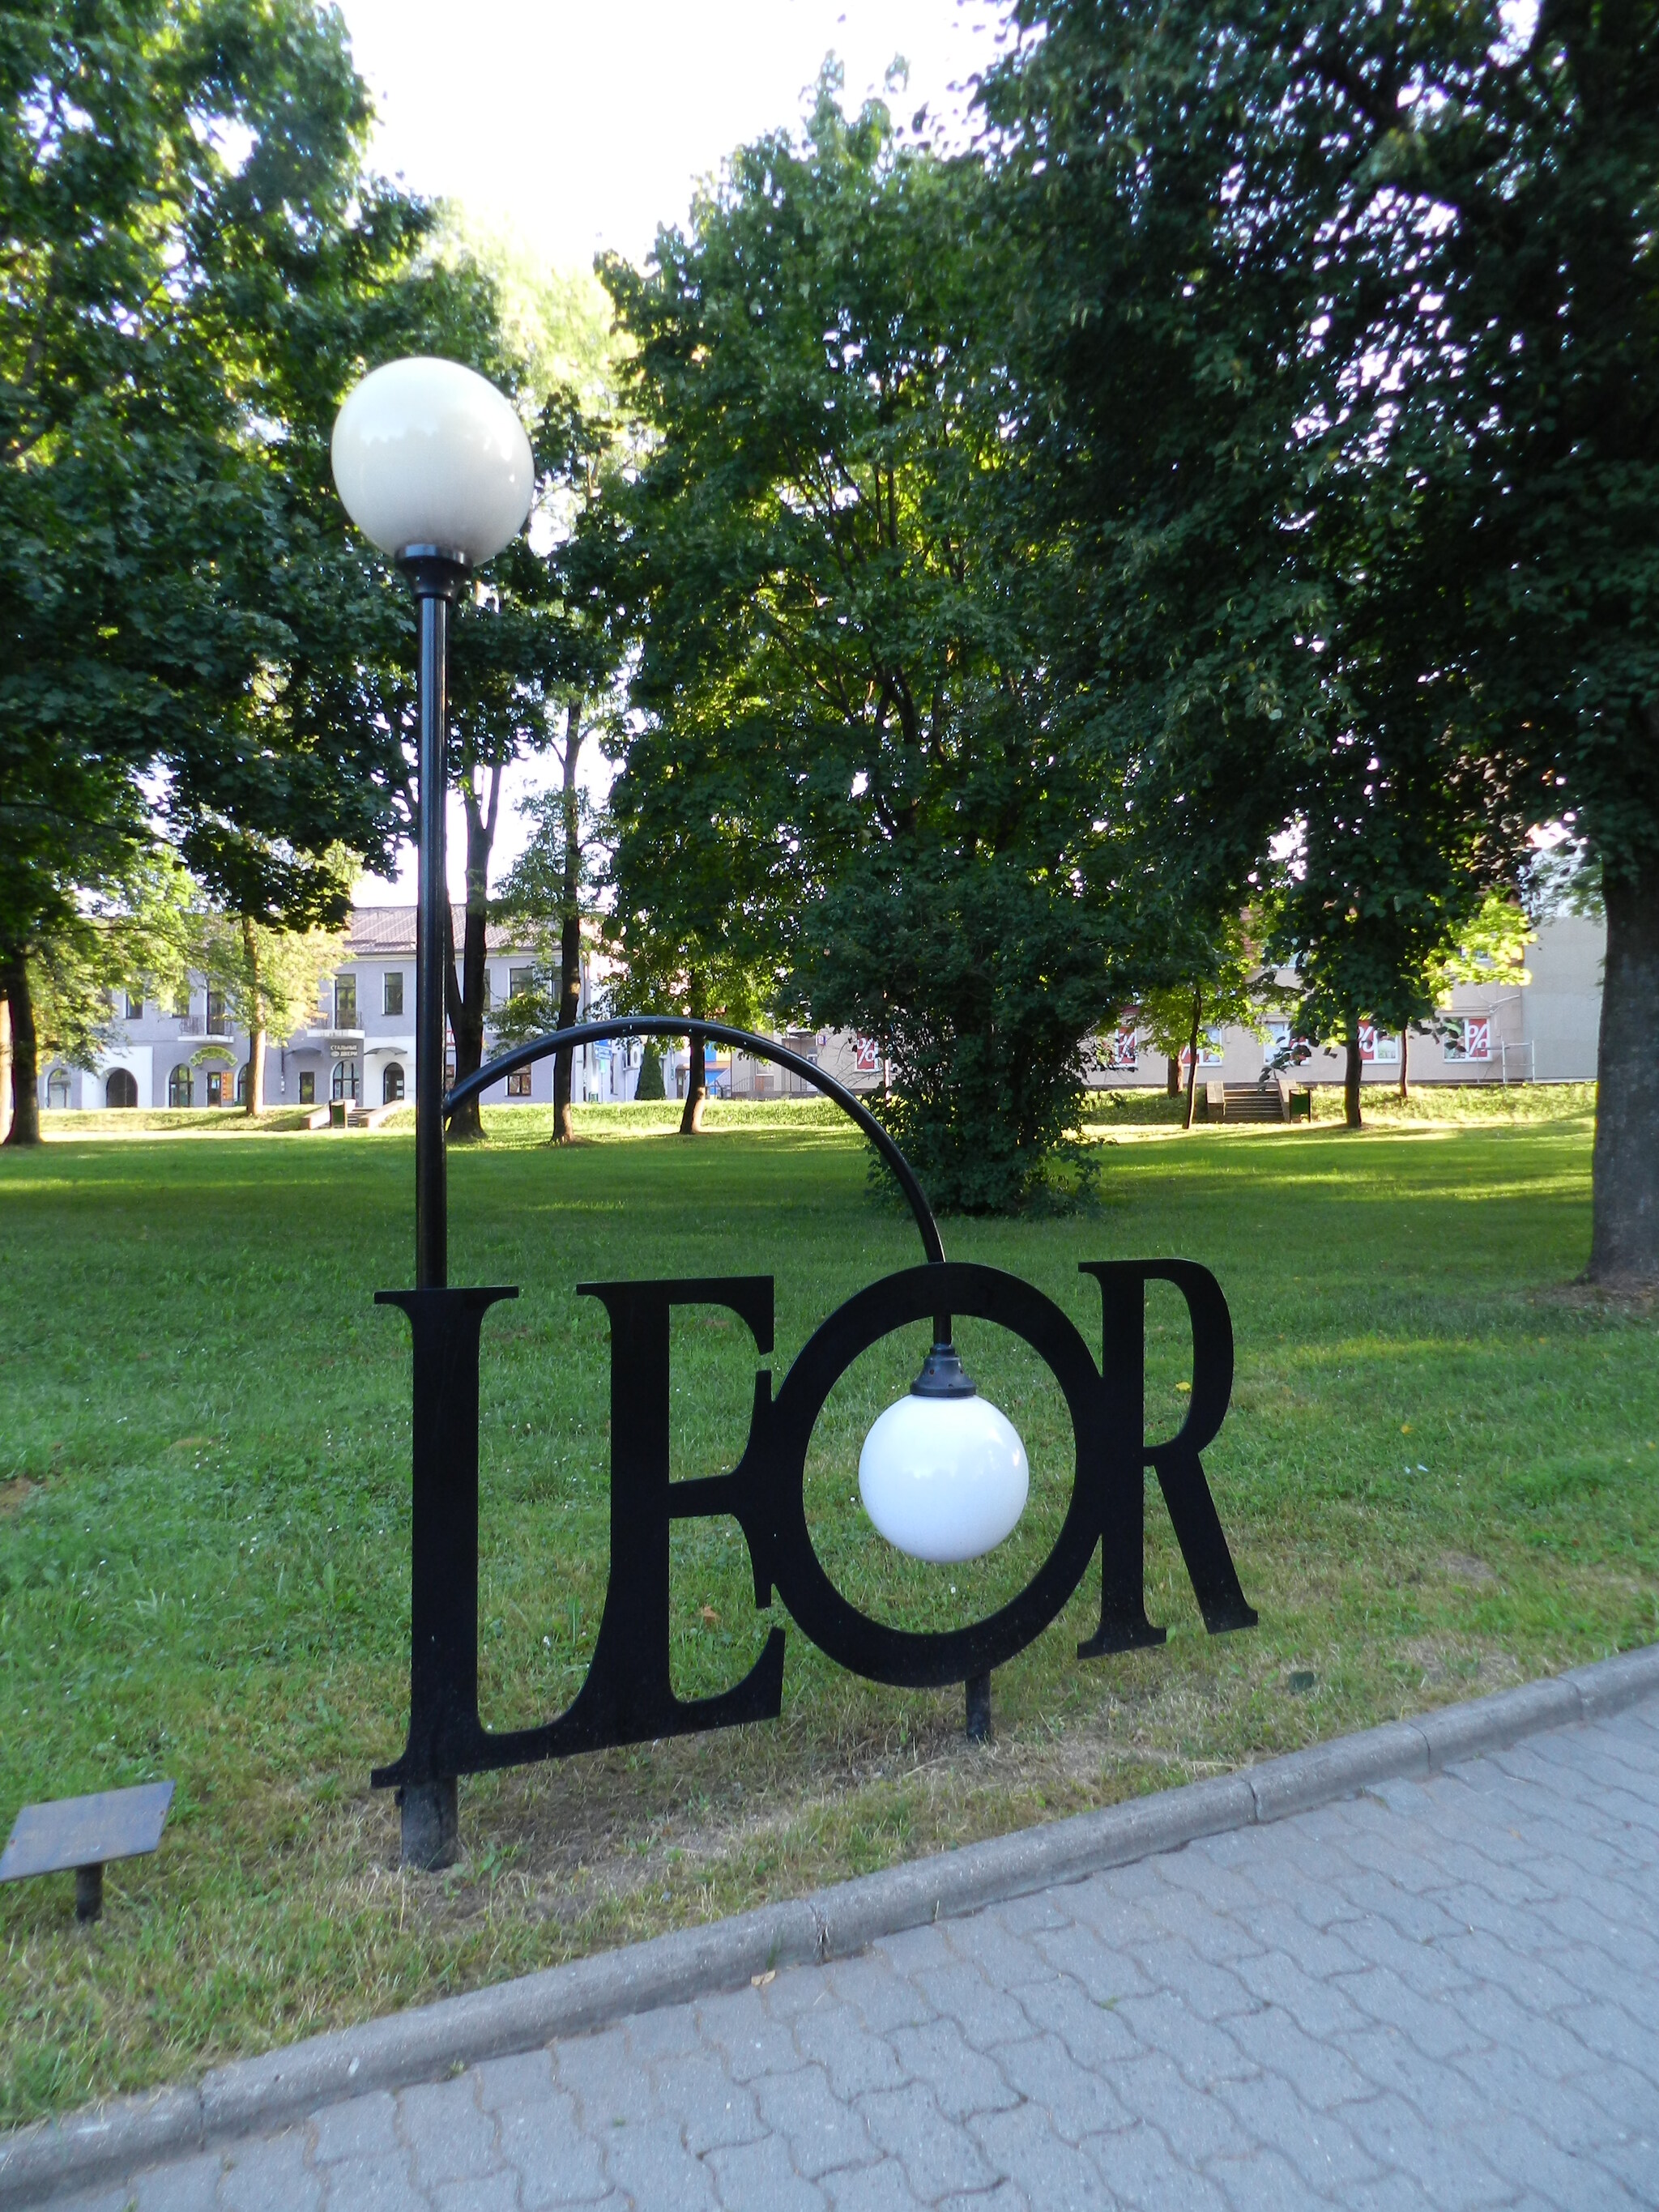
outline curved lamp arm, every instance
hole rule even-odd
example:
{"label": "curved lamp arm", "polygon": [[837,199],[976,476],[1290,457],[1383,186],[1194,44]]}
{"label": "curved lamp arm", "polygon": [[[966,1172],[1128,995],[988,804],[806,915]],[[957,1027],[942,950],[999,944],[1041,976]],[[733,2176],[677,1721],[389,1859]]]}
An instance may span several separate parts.
{"label": "curved lamp arm", "polygon": [[875,1146],[893,1173],[912,1210],[928,1262],[944,1264],[945,1253],[936,1221],[915,1174],[893,1139],[854,1092],[822,1072],[813,1062],[768,1039],[740,1029],[681,1016],[641,1015],[580,1024],[540,1036],[513,1048],[477,1070],[445,1095],[444,1119],[506,1076],[556,1053],[592,1042],[620,1038],[696,1036],[737,1048],[787,1068],[803,1078],[841,1108]]}

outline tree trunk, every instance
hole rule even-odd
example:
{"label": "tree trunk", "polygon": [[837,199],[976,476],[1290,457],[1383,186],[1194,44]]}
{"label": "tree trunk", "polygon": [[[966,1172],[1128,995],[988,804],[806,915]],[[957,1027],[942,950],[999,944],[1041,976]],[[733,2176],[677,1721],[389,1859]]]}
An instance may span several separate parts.
{"label": "tree trunk", "polygon": [[3,1144],[10,1127],[12,1116],[11,1077],[12,1061],[10,1011],[9,1000],[0,993],[0,1144]]}
{"label": "tree trunk", "polygon": [[1351,1030],[1346,1041],[1344,1089],[1345,1123],[1349,1129],[1357,1129],[1362,1127],[1361,1095],[1363,1065],[1358,1032],[1357,1026]]}
{"label": "tree trunk", "polygon": [[[706,1097],[705,1042],[700,1034],[693,1034],[690,1040],[687,1090],[679,1131],[682,1135],[699,1134],[703,1126]],[[694,1018],[702,1018],[705,1010],[705,994],[700,979],[694,970],[690,981],[689,1011]]]}
{"label": "tree trunk", "polygon": [[1408,1029],[1402,1027],[1401,1037],[1401,1070],[1398,1086],[1398,1098],[1403,1104],[1408,1098]]}
{"label": "tree trunk", "polygon": [[1593,1215],[1591,1251],[1584,1280],[1613,1286],[1647,1286],[1659,1280],[1659,1144],[1651,1066],[1652,1041],[1659,1030],[1659,872],[1650,872],[1635,883],[1608,872],[1604,886],[1607,936],[1598,1051],[1596,1121],[1593,1158]]}
{"label": "tree trunk", "polygon": [[249,982],[249,1055],[247,1066],[247,1091],[245,1110],[250,1119],[258,1119],[263,1111],[267,1037],[259,970],[257,932],[251,916],[242,916],[243,945]]}
{"label": "tree trunk", "polygon": [[[561,1030],[574,1026],[579,1019],[580,998],[580,835],[576,770],[582,736],[578,703],[573,702],[568,709],[562,767],[563,875],[561,919],[561,993],[556,1026]],[[573,1143],[574,1135],[571,1099],[574,1054],[565,1050],[555,1054],[555,1143]]]}
{"label": "tree trunk", "polygon": [[[483,1063],[486,1013],[488,894],[489,865],[498,820],[501,770],[496,765],[489,770],[489,784],[488,805],[482,805],[471,772],[462,777],[460,786],[466,821],[465,896],[463,942],[458,975],[452,917],[447,926],[448,954],[446,994],[449,1023],[454,1042],[457,1083],[475,1073]],[[480,1103],[475,1099],[451,1119],[448,1133],[451,1140],[483,1140]]]}
{"label": "tree trunk", "polygon": [[1198,1045],[1202,1003],[1201,989],[1194,989],[1188,1053],[1188,1067],[1183,1127],[1190,1131],[1194,1121],[1196,1082],[1199,1056]]}
{"label": "tree trunk", "polygon": [[1180,1097],[1180,1066],[1178,1055],[1172,1054],[1166,1060],[1166,1096],[1172,1100]]}
{"label": "tree trunk", "polygon": [[4,1142],[10,1146],[33,1146],[40,1142],[38,1092],[39,1071],[37,1036],[25,957],[21,951],[8,950],[0,958],[0,989],[3,991],[10,1012],[11,1036],[12,1118]]}

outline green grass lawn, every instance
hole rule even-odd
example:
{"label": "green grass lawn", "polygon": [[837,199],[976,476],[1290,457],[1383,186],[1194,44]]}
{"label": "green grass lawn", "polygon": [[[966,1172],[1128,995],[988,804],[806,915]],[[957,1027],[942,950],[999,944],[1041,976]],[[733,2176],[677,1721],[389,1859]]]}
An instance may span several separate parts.
{"label": "green grass lawn", "polygon": [[[998,1737],[986,1750],[962,1740],[960,1693],[895,1692],[842,1676],[793,1632],[779,1723],[463,1782],[463,1865],[438,1878],[398,1870],[395,1808],[366,1777],[402,1748],[407,1660],[409,1369],[406,1324],[371,1296],[410,1278],[412,1155],[407,1133],[76,1136],[0,1164],[0,1833],[23,1801],[172,1775],[179,1791],[161,1852],[110,1873],[105,1920],[77,1929],[68,1876],[0,1891],[0,2121],[7,2122],[988,1832],[1132,1795],[1659,1636],[1659,1364],[1650,1318],[1569,1290],[1588,1250],[1590,1125],[1583,1094],[1533,1095],[1519,1110],[1374,1128],[1180,1132],[1103,1104],[1100,1204],[1073,1218],[945,1225],[947,1249],[1035,1280],[1098,1343],[1099,1297],[1079,1260],[1180,1253],[1210,1264],[1231,1299],[1239,1353],[1232,1413],[1206,1463],[1259,1630],[1206,1638],[1154,1491],[1149,1503],[1148,1610],[1170,1631],[1164,1650],[1079,1663],[1098,1583],[994,1682]],[[920,1254],[908,1218],[867,1196],[864,1151],[820,1109],[726,1107],[695,1145],[670,1135],[673,1109],[592,1109],[583,1146],[550,1150],[541,1115],[496,1115],[490,1145],[452,1158],[452,1279],[522,1285],[485,1323],[482,1703],[497,1726],[555,1712],[579,1684],[605,1597],[608,1352],[604,1312],[574,1283],[628,1275],[773,1273],[777,1286],[776,1376],[836,1300]],[[883,1617],[918,1625],[969,1617],[1023,1583],[1056,1526],[1071,1476],[1059,1393],[1019,1347],[964,1324],[964,1355],[1029,1443],[1033,1504],[1009,1545],[970,1569],[919,1570],[873,1540],[855,1503],[858,1443],[921,1356],[917,1334],[866,1354],[831,1396],[808,1476],[814,1538],[842,1586]],[[683,1694],[735,1680],[763,1640],[734,1526],[678,1523],[672,1583],[674,1665]],[[745,1435],[756,1358],[734,1318],[694,1311],[676,1322],[677,1473],[729,1466]],[[1182,1309],[1159,1288],[1149,1302],[1149,1421],[1179,1423],[1186,1343]]]}

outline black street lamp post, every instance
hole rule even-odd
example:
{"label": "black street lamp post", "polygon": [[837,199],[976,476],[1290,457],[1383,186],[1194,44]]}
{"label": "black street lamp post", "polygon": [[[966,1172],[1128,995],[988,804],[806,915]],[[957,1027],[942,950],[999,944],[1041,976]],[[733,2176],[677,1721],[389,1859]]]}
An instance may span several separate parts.
{"label": "black street lamp post", "polygon": [[[533,489],[533,461],[526,432],[506,398],[477,374],[452,361],[405,358],[373,373],[347,397],[331,440],[334,471],[343,504],[368,538],[395,557],[413,586],[418,619],[418,855],[416,1012],[416,1286],[419,1291],[442,1291],[447,1284],[445,1121],[447,915],[447,659],[450,611],[471,567],[492,557],[524,527]],[[456,1844],[457,1784],[453,1774],[407,1785],[402,1794],[402,1847],[404,1862],[428,1867],[449,1863]]]}

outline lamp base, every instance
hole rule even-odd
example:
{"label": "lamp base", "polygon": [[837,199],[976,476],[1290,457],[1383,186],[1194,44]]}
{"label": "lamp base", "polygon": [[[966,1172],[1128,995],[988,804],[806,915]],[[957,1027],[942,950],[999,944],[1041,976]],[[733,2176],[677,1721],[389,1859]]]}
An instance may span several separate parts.
{"label": "lamp base", "polygon": [[401,1813],[400,1857],[403,1867],[424,1871],[435,1871],[453,1864],[459,1856],[458,1778],[451,1777],[428,1783],[405,1785],[398,1793]]}
{"label": "lamp base", "polygon": [[988,1743],[992,1735],[991,1674],[988,1673],[969,1677],[965,1680],[965,1734],[969,1741],[978,1743]]}

